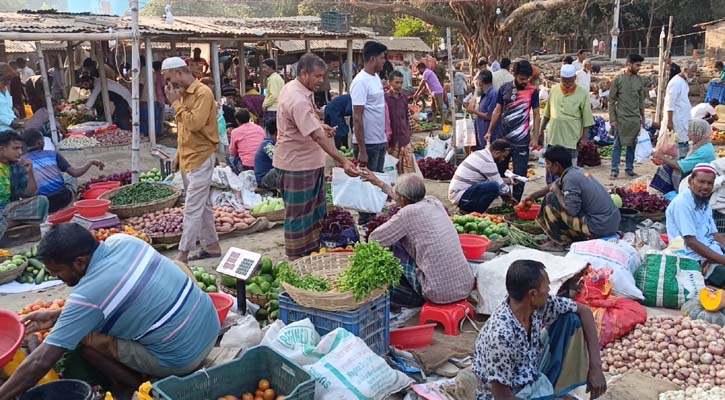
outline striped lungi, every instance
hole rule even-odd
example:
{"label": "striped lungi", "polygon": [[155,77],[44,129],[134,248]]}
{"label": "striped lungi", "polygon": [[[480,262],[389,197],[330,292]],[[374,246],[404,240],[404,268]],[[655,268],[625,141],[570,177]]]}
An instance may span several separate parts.
{"label": "striped lungi", "polygon": [[2,237],[6,231],[10,221],[18,223],[42,223],[48,215],[49,205],[48,199],[44,196],[33,196],[28,198],[7,204],[4,209],[0,210],[0,237]]}
{"label": "striped lungi", "polygon": [[326,190],[324,178],[324,168],[314,170],[302,171],[293,171],[279,170],[280,176],[280,188],[285,207],[284,233],[286,254],[292,260],[319,250],[320,240],[321,220],[326,216]]}
{"label": "striped lungi", "polygon": [[553,193],[549,193],[544,197],[541,208],[536,219],[537,223],[551,240],[561,245],[568,245],[576,241],[588,240],[591,236],[589,228],[587,224],[582,218],[572,216],[563,211],[559,205],[557,198]]}

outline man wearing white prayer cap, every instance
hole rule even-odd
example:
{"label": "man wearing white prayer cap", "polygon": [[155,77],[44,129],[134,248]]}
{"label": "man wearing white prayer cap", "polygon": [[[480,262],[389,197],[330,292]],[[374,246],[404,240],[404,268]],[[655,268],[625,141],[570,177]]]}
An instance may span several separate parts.
{"label": "man wearing white prayer cap", "polygon": [[[560,70],[561,83],[552,87],[543,115],[542,132],[548,127],[545,136],[545,145],[558,145],[564,147],[572,154],[572,165],[576,166],[578,159],[578,151],[583,144],[587,142],[589,129],[594,123],[588,91],[576,84],[576,66],[569,64],[563,64]],[[547,183],[553,182],[556,177],[547,174]]]}

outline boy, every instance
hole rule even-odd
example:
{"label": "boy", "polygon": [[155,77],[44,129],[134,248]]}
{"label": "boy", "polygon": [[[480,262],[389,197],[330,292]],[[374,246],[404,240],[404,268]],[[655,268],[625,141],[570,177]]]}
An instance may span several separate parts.
{"label": "boy", "polygon": [[388,110],[391,132],[388,149],[389,154],[398,159],[397,169],[398,174],[415,173],[415,162],[413,148],[411,142],[411,134],[409,118],[408,100],[407,96],[402,93],[402,89],[404,80],[403,74],[399,71],[392,71],[389,76],[389,89],[385,96],[386,106]]}

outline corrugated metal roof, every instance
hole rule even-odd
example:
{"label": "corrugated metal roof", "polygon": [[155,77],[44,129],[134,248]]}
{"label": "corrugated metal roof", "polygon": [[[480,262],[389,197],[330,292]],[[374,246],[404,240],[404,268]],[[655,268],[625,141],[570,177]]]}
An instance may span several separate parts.
{"label": "corrugated metal roof", "polygon": [[106,32],[117,25],[118,17],[112,16],[60,13],[14,13],[4,12],[0,14],[0,32],[17,33],[92,33],[101,33]]}
{"label": "corrugated metal roof", "polygon": [[[26,41],[18,41],[6,40],[5,43],[7,53],[21,54],[26,53],[34,53],[36,50],[35,43]],[[42,48],[46,50],[66,50],[66,46],[65,42],[51,41],[42,41],[41,44]]]}
{"label": "corrugated metal roof", "polygon": [[725,18],[721,18],[721,19],[716,20],[693,25],[693,27],[698,27],[702,29],[706,29],[706,27],[712,25],[717,24],[721,22],[725,21]]}
{"label": "corrugated metal roof", "polygon": [[[387,46],[389,51],[396,52],[404,52],[427,53],[433,51],[423,40],[417,37],[386,37],[372,37],[368,39],[359,39],[353,40],[353,51],[361,51],[364,45],[367,40],[375,40]],[[347,47],[347,40],[310,40],[310,47],[312,51],[346,51]],[[305,51],[305,40],[289,40],[287,41],[275,41],[275,46],[282,51],[286,53],[297,53]]]}

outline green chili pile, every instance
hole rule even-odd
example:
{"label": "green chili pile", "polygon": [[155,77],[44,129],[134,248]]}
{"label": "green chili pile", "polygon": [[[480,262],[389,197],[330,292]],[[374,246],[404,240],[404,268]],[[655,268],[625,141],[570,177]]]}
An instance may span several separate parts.
{"label": "green chili pile", "polygon": [[171,196],[174,192],[173,188],[167,185],[155,184],[144,182],[126,186],[122,188],[112,196],[110,198],[113,206],[122,206],[148,203],[163,199]]}

